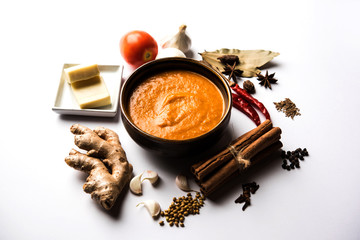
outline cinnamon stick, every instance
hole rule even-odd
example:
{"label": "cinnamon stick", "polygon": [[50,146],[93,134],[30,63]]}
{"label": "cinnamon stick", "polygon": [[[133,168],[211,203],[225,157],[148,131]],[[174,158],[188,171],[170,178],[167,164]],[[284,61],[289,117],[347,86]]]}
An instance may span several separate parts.
{"label": "cinnamon stick", "polygon": [[230,161],[223,167],[213,175],[203,181],[199,183],[201,190],[206,197],[221,187],[235,175],[241,175],[262,161],[267,157],[282,147],[282,143],[280,141],[276,141],[276,142],[272,144],[260,152],[252,159],[251,164],[248,168],[239,169],[236,160]]}
{"label": "cinnamon stick", "polygon": [[247,147],[242,151],[241,152],[243,158],[246,159],[250,159],[252,158],[258,153],[269,146],[278,141],[281,137],[281,129],[278,127],[274,127],[269,131],[256,140]]}
{"label": "cinnamon stick", "polygon": [[267,148],[262,151],[258,154],[252,159],[252,165],[249,167],[253,167],[263,161],[267,157],[273,153],[277,151],[282,148],[283,145],[281,141],[277,141],[277,142],[273,144]]}
{"label": "cinnamon stick", "polygon": [[215,156],[207,160],[194,164],[191,169],[202,191],[205,195],[209,195],[221,186],[234,175],[241,174],[251,166],[265,158],[270,154],[282,147],[280,140],[281,136],[281,129],[277,127],[272,127],[272,124],[270,120],[266,120],[256,128],[244,134],[232,142],[230,146]]}
{"label": "cinnamon stick", "polygon": [[[221,166],[225,164],[234,158],[229,148],[227,148],[215,156],[207,160],[194,164],[191,168],[192,173],[195,175],[196,179],[200,181],[210,174],[216,169]],[[236,152],[238,152],[251,143],[267,132],[272,128],[272,123],[270,120],[266,120],[257,127],[250,131],[244,134],[230,143],[231,146],[234,146]]]}

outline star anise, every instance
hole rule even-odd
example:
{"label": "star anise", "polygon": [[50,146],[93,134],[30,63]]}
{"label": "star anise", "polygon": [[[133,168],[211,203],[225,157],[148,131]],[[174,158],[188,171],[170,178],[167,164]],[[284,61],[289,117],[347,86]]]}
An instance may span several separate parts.
{"label": "star anise", "polygon": [[235,67],[236,63],[235,62],[232,66],[228,64],[224,67],[224,71],[222,71],[222,73],[229,76],[229,80],[230,79],[232,78],[235,83],[236,81],[236,77],[241,77],[241,76],[243,72],[243,71],[239,69],[235,69]]}
{"label": "star anise", "polygon": [[268,75],[268,71],[267,70],[265,76],[261,75],[263,74],[257,74],[257,80],[261,81],[260,82],[259,84],[265,87],[265,88],[270,87],[268,88],[272,89],[271,84],[275,84],[278,80],[274,78],[275,73],[271,73],[273,74]]}

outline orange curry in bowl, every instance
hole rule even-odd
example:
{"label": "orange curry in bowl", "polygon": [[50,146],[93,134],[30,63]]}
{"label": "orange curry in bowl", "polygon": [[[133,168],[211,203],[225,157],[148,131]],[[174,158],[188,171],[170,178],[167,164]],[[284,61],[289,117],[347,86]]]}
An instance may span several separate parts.
{"label": "orange curry in bowl", "polygon": [[210,131],[219,124],[224,114],[225,105],[224,100],[220,91],[215,84],[205,77],[193,72],[184,70],[175,70],[159,73],[150,77],[137,86],[130,97],[129,108],[129,113],[131,120],[138,128],[151,135],[162,138],[172,140],[184,140],[194,138],[204,134]]}

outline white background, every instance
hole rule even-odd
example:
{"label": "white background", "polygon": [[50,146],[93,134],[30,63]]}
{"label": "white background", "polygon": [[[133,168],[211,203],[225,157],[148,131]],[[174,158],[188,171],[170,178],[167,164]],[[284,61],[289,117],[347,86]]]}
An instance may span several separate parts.
{"label": "white background", "polygon": [[[206,239],[360,239],[359,136],[359,76],[360,34],[358,30],[360,2],[355,0],[331,1],[103,1],[35,1],[3,1],[0,5],[1,118],[0,215],[0,239]],[[103,64],[123,64],[118,44],[122,35],[133,29],[145,30],[158,40],[185,23],[188,27],[188,31],[192,38],[192,58],[201,59],[197,52],[211,51],[221,48],[256,49],[272,50],[280,53],[266,69],[275,73],[279,81],[271,90],[258,86],[256,78],[250,79],[255,83],[257,92],[254,96],[261,100],[270,111],[274,125],[283,128],[282,140],[285,150],[293,150],[299,147],[306,147],[311,155],[301,163],[301,169],[288,172],[283,170],[279,159],[255,171],[243,181],[256,181],[261,187],[252,198],[252,205],[244,213],[234,201],[242,191],[240,179],[227,184],[214,199],[207,199],[200,215],[188,217],[183,228],[160,227],[138,203],[146,199],[158,200],[163,209],[167,208],[173,196],[185,195],[175,186],[175,176],[186,169],[190,160],[161,159],[151,155],[133,142],[125,130],[119,116],[108,118],[61,116],[52,111],[63,63],[95,62]],[[80,123],[90,127],[103,126],[113,129],[118,133],[129,160],[134,165],[134,175],[148,169],[156,170],[162,179],[155,188],[146,181],[143,185],[143,196],[136,196],[128,192],[122,195],[113,211],[105,212],[82,189],[85,175],[67,166],[63,160],[74,145],[69,128],[73,123]],[[227,133],[228,137],[221,140],[223,144],[253,128],[254,124],[244,115],[234,109]],[[287,97],[295,102],[303,114],[293,120],[276,111],[273,102],[282,100]],[[133,71],[125,66],[125,79]],[[193,189],[198,187],[191,181]]]}

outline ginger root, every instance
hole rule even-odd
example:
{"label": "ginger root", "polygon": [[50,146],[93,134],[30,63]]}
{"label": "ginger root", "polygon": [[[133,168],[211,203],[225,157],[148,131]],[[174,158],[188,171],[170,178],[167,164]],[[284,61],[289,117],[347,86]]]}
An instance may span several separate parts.
{"label": "ginger root", "polygon": [[111,209],[122,190],[131,179],[133,167],[128,163],[125,152],[121,146],[118,135],[112,130],[102,127],[92,130],[79,124],[73,124],[70,129],[73,134],[75,134],[75,143],[79,148],[89,151],[85,154],[81,153],[73,148],[65,159],[65,161],[70,167],[88,173],[89,175],[83,187],[84,191],[91,194],[91,198],[99,202],[101,206],[107,210]]}

